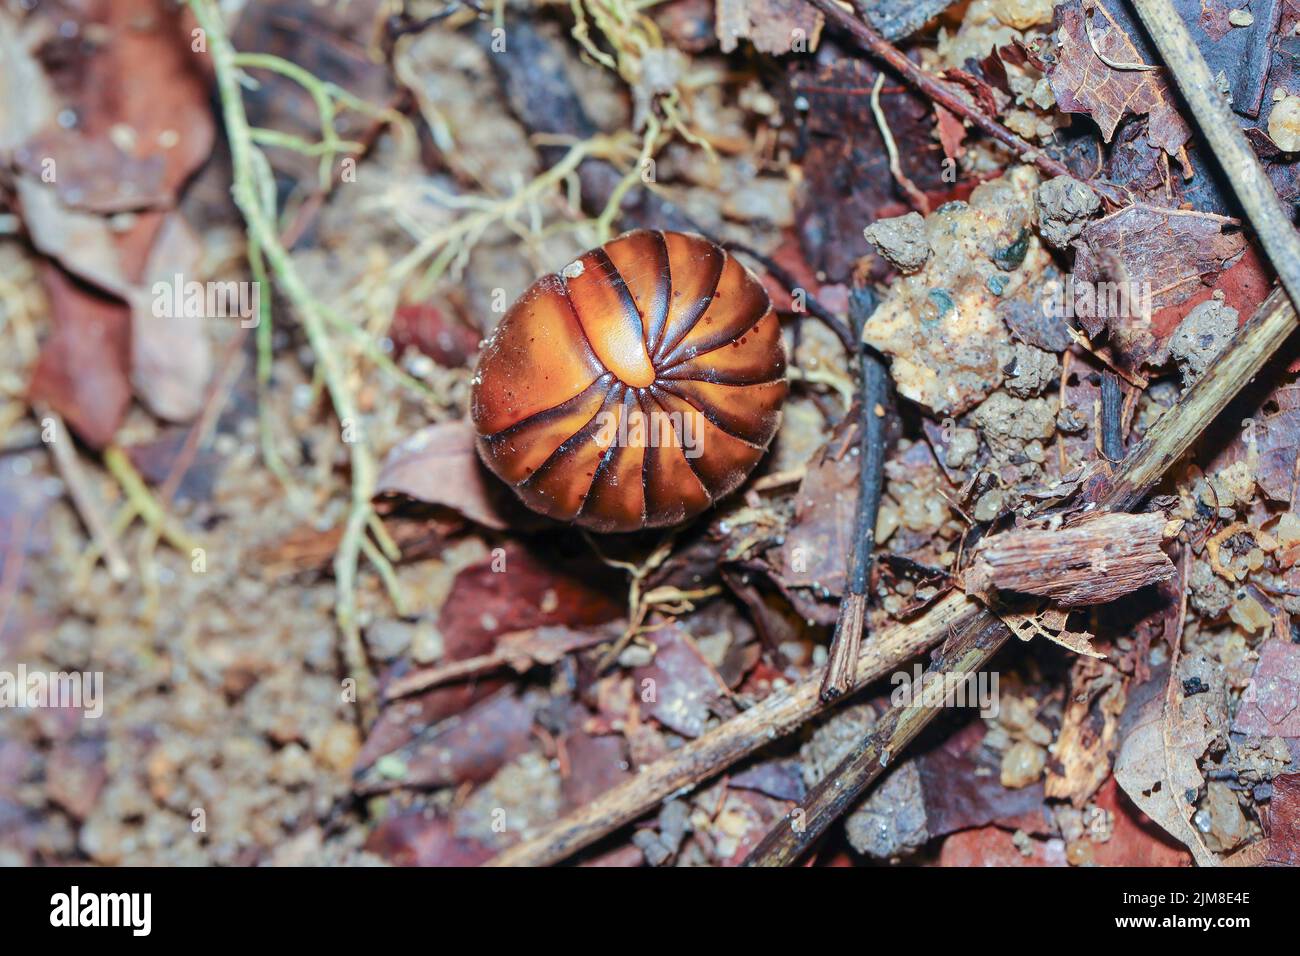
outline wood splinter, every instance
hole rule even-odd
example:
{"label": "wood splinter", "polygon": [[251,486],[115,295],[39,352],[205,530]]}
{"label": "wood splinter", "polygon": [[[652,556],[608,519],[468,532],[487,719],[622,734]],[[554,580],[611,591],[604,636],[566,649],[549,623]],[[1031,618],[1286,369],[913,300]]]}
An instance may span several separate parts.
{"label": "wood splinter", "polygon": [[1162,541],[1176,533],[1182,523],[1168,520],[1162,513],[1129,514],[1097,512],[1074,524],[1055,530],[1048,527],[1017,529],[990,536],[981,542],[963,579],[966,592],[990,604],[999,591],[1042,596],[1065,608],[1107,603],[1147,585],[1174,578],[1177,569],[1161,547]]}

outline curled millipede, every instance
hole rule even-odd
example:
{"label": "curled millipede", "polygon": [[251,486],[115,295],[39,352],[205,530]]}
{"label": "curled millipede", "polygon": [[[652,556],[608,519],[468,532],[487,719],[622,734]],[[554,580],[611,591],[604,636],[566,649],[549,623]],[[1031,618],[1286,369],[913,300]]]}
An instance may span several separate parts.
{"label": "curled millipede", "polygon": [[689,520],[738,487],[758,463],[777,429],[786,392],[784,349],[779,324],[763,285],[740,262],[710,240],[684,233],[636,230],[583,254],[559,273],[540,278],[510,308],[483,348],[473,380],[471,407],[481,458],[533,510],[603,532],[670,526]]}

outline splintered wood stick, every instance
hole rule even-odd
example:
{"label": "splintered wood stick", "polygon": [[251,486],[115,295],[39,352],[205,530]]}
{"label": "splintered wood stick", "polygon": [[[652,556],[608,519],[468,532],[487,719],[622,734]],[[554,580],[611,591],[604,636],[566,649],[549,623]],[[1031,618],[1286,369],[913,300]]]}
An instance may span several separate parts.
{"label": "splintered wood stick", "polygon": [[[556,863],[638,817],[675,793],[690,789],[775,740],[785,736],[828,707],[819,697],[820,677],[819,672],[786,689],[775,691],[763,700],[676,751],[640,769],[636,775],[528,839],[487,862],[494,866],[540,866]],[[859,654],[855,688],[867,685],[965,626],[979,614],[979,603],[960,593],[951,593],[932,606],[922,618],[885,629]]]}
{"label": "splintered wood stick", "polygon": [[[1141,501],[1169,467],[1185,453],[1198,436],[1297,328],[1296,312],[1280,289],[1274,291],[1202,378],[1173,407],[1162,415],[1124,461],[1113,479],[1088,488],[1097,507],[1118,510],[1129,510]],[[793,864],[836,818],[848,809],[940,710],[921,703],[891,708],[879,720],[872,734],[815,787],[787,818],[774,826],[745,861],[746,866],[780,866]],[[926,680],[959,681],[982,670],[1012,634],[1005,624],[989,611],[976,615],[955,639],[946,644],[927,673]]]}
{"label": "splintered wood stick", "polygon": [[1173,578],[1177,570],[1160,545],[1180,523],[1168,521],[1162,513],[1133,514],[1098,512],[1065,528],[1048,527],[1011,530],[984,538],[975,550],[971,564],[963,576],[965,591],[992,602],[1002,590],[1045,597],[1066,608],[1106,603],[1148,585]]}

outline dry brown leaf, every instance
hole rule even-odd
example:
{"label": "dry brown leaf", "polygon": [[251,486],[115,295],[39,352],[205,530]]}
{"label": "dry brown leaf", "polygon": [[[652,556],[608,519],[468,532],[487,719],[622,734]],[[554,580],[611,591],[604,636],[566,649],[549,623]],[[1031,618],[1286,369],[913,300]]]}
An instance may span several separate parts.
{"label": "dry brown leaf", "polygon": [[376,484],[376,495],[404,495],[425,503],[451,508],[469,519],[494,530],[535,528],[544,521],[524,509],[507,489],[482,466],[475,445],[475,432],[471,422],[463,419],[435,424],[418,431],[390,451],[381,468]]}
{"label": "dry brown leaf", "polygon": [[1206,695],[1184,699],[1172,668],[1168,664],[1153,674],[1152,679],[1132,690],[1121,723],[1121,745],[1113,770],[1118,783],[1139,808],[1170,834],[1189,848],[1199,865],[1217,866],[1217,860],[1206,848],[1190,822],[1189,808],[1205,781],[1197,763],[1215,736],[1212,723],[1204,710]]}
{"label": "dry brown leaf", "polygon": [[212,357],[205,317],[184,315],[154,316],[155,295],[151,288],[156,281],[171,287],[178,276],[183,283],[196,276],[202,256],[201,244],[178,212],[167,215],[146,267],[143,286],[132,293],[132,380],[137,396],[153,413],[166,420],[176,422],[190,421],[201,410],[212,369]]}
{"label": "dry brown leaf", "polygon": [[[1060,109],[1067,113],[1084,113],[1093,117],[1106,141],[1110,142],[1119,123],[1126,116],[1146,114],[1148,118],[1147,138],[1151,145],[1164,150],[1171,156],[1176,155],[1190,137],[1190,128],[1179,112],[1176,101],[1162,71],[1117,69],[1098,56],[1097,49],[1112,62],[1127,65],[1141,62],[1141,57],[1131,40],[1102,5],[1091,0],[1069,0],[1056,7],[1057,41],[1055,61],[1048,70],[1049,81]],[[1090,42],[1086,25],[1090,22],[1096,51]]]}

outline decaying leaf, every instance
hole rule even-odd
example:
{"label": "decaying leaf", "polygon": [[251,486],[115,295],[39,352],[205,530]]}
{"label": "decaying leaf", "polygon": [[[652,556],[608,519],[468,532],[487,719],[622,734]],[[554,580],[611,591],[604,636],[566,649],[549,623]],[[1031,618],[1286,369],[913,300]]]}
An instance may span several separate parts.
{"label": "decaying leaf", "polygon": [[1042,637],[1078,654],[1098,659],[1104,659],[1106,655],[1094,649],[1091,643],[1094,636],[1088,632],[1071,631],[1067,627],[1069,613],[1053,606],[1047,608],[1018,611],[998,609],[998,615],[1016,637],[1023,641],[1029,641],[1036,637]]}
{"label": "decaying leaf", "polygon": [[1088,224],[1074,244],[1076,251],[1074,283],[1066,288],[1072,310],[1091,337],[1109,328],[1111,345],[1130,367],[1148,361],[1157,365],[1165,362],[1171,329],[1157,329],[1151,318],[1158,310],[1185,302],[1241,257],[1247,245],[1234,220],[1212,214],[1158,207],[1139,203]]}
{"label": "decaying leaf", "polygon": [[[1121,720],[1121,743],[1114,769],[1115,777],[1125,792],[1142,811],[1190,850],[1200,865],[1218,865],[1193,828],[1188,810],[1205,781],[1197,763],[1215,736],[1211,723],[1204,710],[1204,694],[1185,700],[1177,686],[1168,686],[1177,679],[1167,665],[1153,672],[1152,679],[1132,690]],[[1170,707],[1166,706],[1167,689]]]}
{"label": "decaying leaf", "polygon": [[1047,767],[1045,793],[1048,798],[1069,800],[1077,808],[1084,807],[1110,775],[1111,762],[1118,744],[1119,717],[1125,707],[1126,694],[1123,677],[1115,666],[1089,657],[1080,657],[1071,667],[1070,690],[1060,730]]}
{"label": "decaying leaf", "polygon": [[[1108,143],[1123,117],[1144,114],[1148,116],[1147,140],[1173,157],[1188,140],[1192,131],[1177,109],[1177,102],[1162,72],[1131,68],[1142,59],[1130,39],[1101,4],[1091,0],[1071,0],[1056,7],[1057,25],[1056,59],[1047,73],[1060,110],[1069,113],[1086,113],[1094,119]],[[1130,67],[1121,69],[1112,64]]]}

